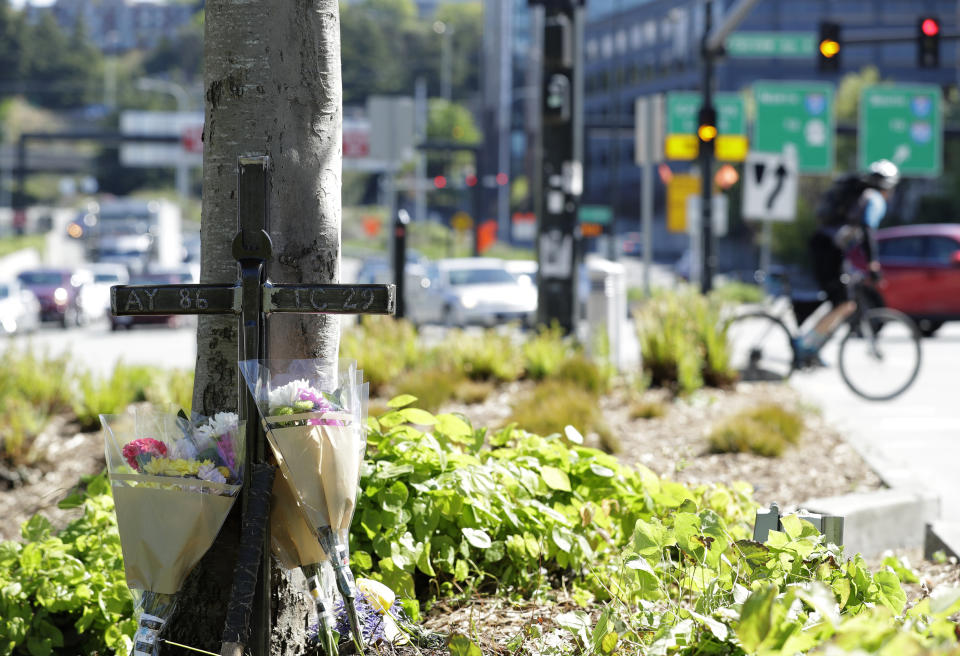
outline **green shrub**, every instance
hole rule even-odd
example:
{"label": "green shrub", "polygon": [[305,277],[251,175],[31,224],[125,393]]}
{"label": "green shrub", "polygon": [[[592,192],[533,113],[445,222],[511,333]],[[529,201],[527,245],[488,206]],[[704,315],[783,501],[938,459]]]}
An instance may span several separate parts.
{"label": "green shrub", "polygon": [[193,371],[171,371],[149,366],[118,363],[109,377],[103,378],[87,373],[81,375],[78,384],[79,391],[74,400],[73,410],[83,430],[95,430],[100,426],[98,414],[116,414],[124,411],[127,405],[138,402],[149,401],[158,405],[172,405],[185,411],[190,412],[193,381]]}
{"label": "green shrub", "polygon": [[56,535],[45,518],[38,514],[23,524],[21,531],[24,543],[0,542],[0,653],[17,655],[129,653],[136,624],[132,618],[133,602],[125,580],[121,549],[109,484],[105,476],[87,478],[85,491],[75,493],[59,504],[61,508],[82,507],[84,513]]}
{"label": "green shrub", "polygon": [[662,402],[658,401],[641,400],[632,403],[629,409],[629,415],[631,419],[651,419],[663,417],[667,411],[666,405]]}
{"label": "green shrub", "polygon": [[768,457],[779,457],[787,446],[797,443],[804,426],[802,416],[772,404],[765,404],[738,413],[728,418],[712,429],[708,435],[708,441],[711,451],[718,453],[751,453]]}
{"label": "green shrub", "polygon": [[463,403],[470,404],[481,403],[487,399],[494,390],[494,384],[489,381],[475,381],[466,379],[459,382],[454,389],[454,398]]}
{"label": "green shrub", "polygon": [[777,432],[787,442],[791,444],[797,444],[805,426],[802,414],[784,408],[772,403],[765,403],[744,412],[744,416],[765,426]]}
{"label": "green shrub", "polygon": [[471,380],[514,381],[523,374],[524,361],[520,346],[516,344],[510,335],[499,333],[493,330],[485,330],[482,335],[473,335],[457,330],[450,332],[439,348],[441,361],[447,366],[451,366],[461,371]]}
{"label": "green shrub", "polygon": [[605,363],[599,364],[582,353],[577,353],[564,359],[551,377],[557,380],[571,383],[582,389],[595,395],[603,394],[609,389],[614,369]]}
{"label": "green shrub", "polygon": [[9,346],[0,357],[0,364],[3,368],[4,376],[0,378],[0,459],[15,464],[29,464],[31,443],[44,427],[51,416],[69,410],[73,397],[68,382],[72,374],[68,354],[55,357],[36,355],[30,350],[21,350],[15,342]]}
{"label": "green shrub", "polygon": [[357,360],[358,368],[363,369],[365,380],[369,381],[372,395],[380,393],[405,370],[423,362],[424,355],[418,346],[416,330],[412,324],[404,320],[397,320],[387,316],[366,316],[361,324],[342,333],[340,345],[340,359]]}
{"label": "green shrub", "polygon": [[465,374],[451,368],[434,367],[430,368],[416,368],[400,374],[390,386],[395,395],[410,394],[418,399],[418,406],[430,412],[437,412],[442,405],[454,398],[457,387],[466,380]]}
{"label": "green shrub", "polygon": [[751,453],[766,457],[777,457],[781,455],[788,444],[780,434],[761,423],[744,416],[735,416],[724,421],[710,431],[707,438],[712,453]]}
{"label": "green shrub", "polygon": [[619,451],[619,442],[604,421],[597,396],[578,385],[568,381],[548,380],[536,386],[527,394],[515,400],[507,422],[526,427],[531,432],[543,435],[563,434],[566,425],[571,425],[583,433],[596,432],[605,448],[613,453]]}
{"label": "green shrub", "polygon": [[736,281],[729,281],[713,289],[710,293],[711,300],[723,304],[750,304],[761,303],[765,297],[765,293],[762,287],[758,285]]}
{"label": "green shrub", "polygon": [[542,380],[554,374],[565,361],[573,355],[574,350],[570,340],[564,337],[563,331],[559,324],[555,322],[550,328],[542,326],[535,335],[524,342],[522,349],[524,355],[526,376],[534,380]]}
{"label": "green shrub", "polygon": [[635,316],[644,368],[652,385],[670,388],[686,394],[705,385],[726,386],[735,381],[735,373],[730,366],[725,324],[720,319],[721,304],[710,301],[688,286],[676,292],[658,292],[639,309]]}

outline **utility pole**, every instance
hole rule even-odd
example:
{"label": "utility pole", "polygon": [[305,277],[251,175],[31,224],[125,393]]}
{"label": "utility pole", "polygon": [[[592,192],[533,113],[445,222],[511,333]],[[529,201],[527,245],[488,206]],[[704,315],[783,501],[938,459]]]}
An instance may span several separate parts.
{"label": "utility pole", "polygon": [[709,40],[712,24],[712,0],[705,0],[705,20],[701,51],[702,55],[702,103],[698,125],[699,151],[699,161],[701,172],[701,250],[702,254],[701,279],[701,291],[705,294],[710,293],[715,268],[714,264],[712,218],[712,187],[713,149],[716,131],[711,135],[702,134],[704,127],[716,113],[713,103],[713,92],[715,53],[710,49]]}
{"label": "utility pole", "polygon": [[[183,113],[189,110],[192,104],[189,94],[184,87],[176,83],[161,79],[149,78],[139,78],[136,83],[137,88],[144,91],[151,91],[170,94],[175,98],[178,112]],[[185,161],[186,153],[181,151],[181,157],[176,169],[176,188],[179,196],[184,202],[189,197],[189,164]]]}
{"label": "utility pole", "polygon": [[531,6],[542,5],[544,9],[542,100],[538,171],[539,182],[536,192],[536,212],[538,219],[537,251],[539,264],[538,287],[538,321],[546,326],[555,321],[569,334],[575,331],[578,317],[577,284],[580,259],[580,238],[577,227],[577,211],[582,188],[582,138],[583,134],[582,59],[583,0],[528,0]]}

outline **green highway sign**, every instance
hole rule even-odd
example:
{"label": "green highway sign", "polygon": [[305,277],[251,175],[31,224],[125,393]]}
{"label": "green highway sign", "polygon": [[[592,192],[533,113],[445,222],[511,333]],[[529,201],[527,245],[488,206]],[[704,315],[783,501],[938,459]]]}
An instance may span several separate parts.
{"label": "green highway sign", "polygon": [[871,162],[881,159],[888,159],[897,164],[903,174],[934,177],[941,175],[943,154],[943,128],[941,108],[941,89],[935,85],[918,84],[914,85],[879,85],[866,88],[861,93],[858,132],[858,167],[864,171]]}
{"label": "green highway sign", "polygon": [[578,219],[580,223],[588,223],[608,225],[612,223],[613,213],[611,206],[597,205],[581,205],[578,210]]}
{"label": "green highway sign", "polygon": [[[691,160],[696,158],[699,151],[699,143],[696,136],[698,125],[698,115],[703,100],[700,92],[668,92],[666,102],[666,114],[665,157],[672,160]],[[715,148],[716,157],[723,161],[743,161],[748,149],[746,115],[744,98],[739,93],[719,93],[714,95],[714,103],[717,113],[717,125],[718,133]]]}
{"label": "green highway sign", "polygon": [[816,35],[812,32],[735,32],[728,37],[725,44],[725,51],[727,55],[737,57],[747,57],[812,58],[816,53]]}
{"label": "green highway sign", "polygon": [[831,173],[834,165],[835,139],[834,90],[832,84],[817,82],[768,82],[755,82],[753,89],[756,109],[752,149],[759,152],[780,153],[788,143],[797,148],[798,170],[805,173]]}
{"label": "green highway sign", "polygon": [[[666,134],[697,134],[698,113],[702,103],[702,97],[699,92],[668,92],[666,102],[667,124]],[[717,127],[719,135],[746,135],[746,116],[744,99],[739,93],[718,93],[713,96],[717,114]]]}

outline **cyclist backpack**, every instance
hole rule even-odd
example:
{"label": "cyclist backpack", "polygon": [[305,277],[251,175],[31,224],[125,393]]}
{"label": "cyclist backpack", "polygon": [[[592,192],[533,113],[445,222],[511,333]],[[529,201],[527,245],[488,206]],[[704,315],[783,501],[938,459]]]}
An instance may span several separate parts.
{"label": "cyclist backpack", "polygon": [[850,173],[836,179],[820,199],[816,211],[816,216],[821,226],[828,227],[838,227],[857,222],[857,217],[853,216],[854,211],[863,192],[868,186],[858,174]]}

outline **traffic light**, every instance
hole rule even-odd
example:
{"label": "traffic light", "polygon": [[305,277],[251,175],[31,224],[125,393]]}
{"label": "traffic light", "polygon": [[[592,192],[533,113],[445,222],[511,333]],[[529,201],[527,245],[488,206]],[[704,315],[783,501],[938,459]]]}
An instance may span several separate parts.
{"label": "traffic light", "polygon": [[925,16],[918,19],[917,38],[917,64],[919,68],[935,68],[939,67],[940,22],[936,17]]}
{"label": "traffic light", "polygon": [[701,107],[698,114],[698,122],[697,135],[701,154],[706,148],[708,152],[713,153],[718,132],[717,127],[717,111],[712,107]]}
{"label": "traffic light", "polygon": [[840,65],[840,52],[841,48],[840,25],[832,22],[821,21],[819,25],[818,58],[818,69],[822,72],[835,72],[839,71]]}

